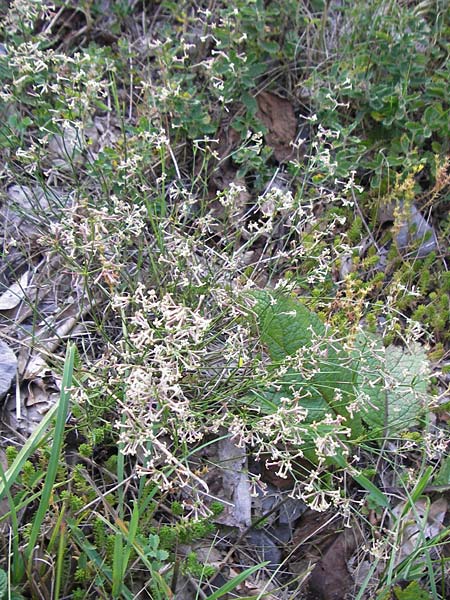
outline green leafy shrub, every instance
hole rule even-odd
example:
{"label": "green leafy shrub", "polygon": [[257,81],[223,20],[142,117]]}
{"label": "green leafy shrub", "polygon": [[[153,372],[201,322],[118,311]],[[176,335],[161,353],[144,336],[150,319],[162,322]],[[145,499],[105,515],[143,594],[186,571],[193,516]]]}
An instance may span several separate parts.
{"label": "green leafy shrub", "polygon": [[[389,10],[384,10],[383,0],[376,0],[369,3],[356,3],[353,8],[352,35],[340,38],[339,59],[330,65],[327,73],[314,72],[309,83],[314,90],[319,119],[322,124],[342,133],[336,145],[338,152],[338,164],[357,164],[370,173],[371,187],[376,190],[388,190],[395,182],[395,174],[400,171],[407,173],[425,164],[431,169],[435,152],[444,155],[448,152],[449,126],[449,108],[447,94],[450,78],[447,56],[448,50],[448,13],[441,2],[416,7],[399,3],[392,4]],[[351,134],[358,127],[364,127],[367,136],[364,141]],[[430,36],[438,43],[430,45]]]}

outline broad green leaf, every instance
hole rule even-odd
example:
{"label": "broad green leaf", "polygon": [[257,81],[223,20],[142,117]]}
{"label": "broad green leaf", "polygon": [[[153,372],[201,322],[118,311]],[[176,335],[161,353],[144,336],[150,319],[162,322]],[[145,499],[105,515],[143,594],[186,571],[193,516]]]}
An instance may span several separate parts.
{"label": "broad green leaf", "polygon": [[260,40],[259,43],[260,47],[266,51],[270,54],[273,55],[279,52],[280,48],[279,44],[277,42],[268,40],[267,41],[263,40]]}
{"label": "broad green leaf", "polygon": [[450,457],[446,456],[443,460],[441,465],[439,469],[433,479],[432,484],[435,486],[450,486]]}
{"label": "broad green leaf", "polygon": [[4,600],[7,596],[8,579],[7,574],[3,569],[0,569],[0,600]]}
{"label": "broad green leaf", "polygon": [[427,391],[429,374],[429,365],[425,351],[419,344],[413,344],[408,348],[403,348],[392,345],[384,348],[381,338],[365,333],[360,335],[354,355],[359,362],[357,384],[360,391],[366,396],[367,400],[362,402],[362,419],[372,433],[395,435],[417,424],[420,417],[426,409],[429,399]]}
{"label": "broad green leaf", "polygon": [[325,326],[318,316],[294,298],[265,291],[254,291],[251,295],[256,301],[252,311],[256,314],[260,337],[272,360],[274,372],[289,357],[301,353],[301,371],[291,368],[280,379],[281,388],[276,391],[265,391],[258,394],[265,404],[277,406],[281,397],[300,391],[303,397],[301,402],[308,410],[307,422],[318,421],[331,412],[345,416],[354,436],[358,435],[362,432],[359,417],[355,416],[351,419],[346,407],[355,397],[355,373],[352,368],[352,359],[343,349],[341,344],[332,339],[332,334]]}

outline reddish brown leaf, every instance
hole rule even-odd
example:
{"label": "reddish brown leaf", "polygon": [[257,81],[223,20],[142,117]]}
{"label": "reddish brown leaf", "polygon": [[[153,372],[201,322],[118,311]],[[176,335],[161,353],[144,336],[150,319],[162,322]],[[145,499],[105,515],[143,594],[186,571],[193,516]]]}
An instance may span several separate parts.
{"label": "reddish brown leaf", "polygon": [[280,162],[286,161],[293,156],[293,144],[295,140],[297,129],[297,120],[292,106],[290,102],[270,92],[261,92],[256,98],[258,105],[258,111],[256,115],[268,130],[265,136],[266,143],[273,149],[273,153],[276,159]]}
{"label": "reddish brown leaf", "polygon": [[361,539],[361,536],[357,530],[347,529],[339,534],[323,554],[313,570],[309,581],[310,595],[310,600],[345,600],[349,595],[354,586],[354,581],[348,570],[347,563]]}

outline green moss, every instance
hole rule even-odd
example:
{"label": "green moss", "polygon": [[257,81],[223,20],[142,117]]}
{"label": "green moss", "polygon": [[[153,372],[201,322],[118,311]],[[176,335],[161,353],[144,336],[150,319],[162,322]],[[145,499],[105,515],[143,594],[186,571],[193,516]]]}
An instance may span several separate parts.
{"label": "green moss", "polygon": [[31,490],[33,488],[39,475],[39,472],[37,472],[34,463],[28,460],[24,464],[22,468],[21,480],[23,485]]}
{"label": "green moss", "polygon": [[401,434],[401,438],[413,441],[419,442],[423,439],[423,435],[419,432],[410,431],[406,431]]}
{"label": "green moss", "polygon": [[357,217],[353,219],[350,229],[347,231],[347,235],[350,241],[355,244],[359,242],[361,238],[362,228],[363,222],[362,224],[362,220],[359,216],[355,216]]}
{"label": "green moss", "polygon": [[380,258],[377,254],[372,255],[374,256],[367,256],[362,262],[362,267],[369,270],[370,269],[374,267],[376,267],[379,262]]}
{"label": "green moss", "polygon": [[450,272],[443,272],[441,275],[441,284],[443,292],[450,294]]}
{"label": "green moss", "polygon": [[95,546],[100,549],[105,547],[107,542],[108,537],[106,529],[106,525],[103,520],[98,517],[93,520],[92,529]]}
{"label": "green moss", "polygon": [[210,509],[215,517],[219,515],[224,511],[225,507],[221,502],[217,501],[213,501],[210,506]]}
{"label": "green moss", "polygon": [[171,509],[172,513],[176,516],[181,516],[183,513],[183,508],[181,502],[177,501],[173,501],[171,505]]}
{"label": "green moss", "polygon": [[177,524],[163,525],[158,529],[152,528],[151,531],[158,534],[160,541],[160,548],[170,550],[178,543],[189,543],[195,540],[205,538],[216,530],[217,526],[212,522],[210,518],[205,518],[198,521],[186,521],[175,523]]}
{"label": "green moss", "polygon": [[11,467],[18,454],[18,449],[14,446],[7,446],[5,451],[8,467],[9,468]]}
{"label": "green moss", "polygon": [[211,577],[215,574],[216,569],[214,566],[206,564],[199,562],[199,561],[195,552],[190,552],[187,556],[184,562],[183,569],[184,572],[193,576],[197,578],[207,579]]}
{"label": "green moss", "polygon": [[439,342],[429,354],[429,360],[433,362],[437,362],[441,360],[445,354],[445,349],[442,343],[443,342]]}
{"label": "green moss", "polygon": [[85,506],[86,502],[84,498],[76,495],[72,493],[67,493],[67,496],[64,498],[62,494],[61,495],[62,498],[65,499],[67,500],[69,507],[72,512],[77,512],[81,510]]}
{"label": "green moss", "polygon": [[91,445],[86,443],[80,444],[80,445],[78,450],[80,455],[86,458],[88,458],[92,457],[93,453],[93,449]]}

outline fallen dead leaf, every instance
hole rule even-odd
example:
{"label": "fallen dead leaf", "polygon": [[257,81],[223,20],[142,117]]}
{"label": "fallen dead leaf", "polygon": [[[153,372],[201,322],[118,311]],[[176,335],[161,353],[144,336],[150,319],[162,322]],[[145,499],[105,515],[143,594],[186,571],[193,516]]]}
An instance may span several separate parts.
{"label": "fallen dead leaf", "polygon": [[272,594],[267,591],[275,587],[271,582],[269,578],[265,579],[260,576],[257,583],[247,580],[240,584],[236,587],[236,591],[240,594],[241,597],[248,597],[263,598],[266,600],[277,600],[280,598]]}
{"label": "fallen dead leaf", "polygon": [[48,145],[49,155],[54,166],[67,170],[71,170],[75,164],[79,164],[83,162],[82,154],[85,143],[83,132],[73,126],[69,125],[59,134],[54,135],[50,140]]}
{"label": "fallen dead leaf", "polygon": [[22,275],[18,281],[14,283],[5,291],[1,294],[0,299],[0,311],[10,310],[16,307],[26,296],[26,290],[28,285],[29,279],[29,272],[27,271]]}
{"label": "fallen dead leaf", "polygon": [[59,188],[47,185],[44,188],[36,183],[33,187],[22,185],[13,185],[9,187],[7,191],[8,201],[8,206],[14,209],[17,213],[32,219],[40,213],[44,213],[48,217],[54,216],[60,212],[65,206],[69,204],[71,195]]}
{"label": "fallen dead leaf", "polygon": [[273,149],[273,153],[276,159],[280,162],[287,161],[294,155],[294,146],[297,130],[297,120],[292,106],[289,101],[270,92],[261,92],[256,98],[258,106],[258,110],[256,116],[263,124],[267,129],[265,136],[266,143]]}
{"label": "fallen dead leaf", "polygon": [[423,258],[437,249],[438,245],[437,237],[434,230],[414,204],[407,206],[402,202],[387,204],[381,208],[378,217],[380,224],[394,222],[393,231],[393,237],[399,251],[403,256],[413,246],[417,248],[411,252],[419,258]]}
{"label": "fallen dead leaf", "polygon": [[8,392],[16,375],[17,369],[17,360],[14,353],[7,344],[0,340],[0,399],[2,399]]}
{"label": "fallen dead leaf", "polygon": [[5,421],[11,429],[26,437],[30,436],[42,420],[44,416],[50,409],[59,400],[61,380],[48,371],[44,376],[28,381],[23,381],[20,387],[20,397],[10,397],[5,407],[4,414]]}
{"label": "fallen dead leaf", "polygon": [[7,200],[0,208],[0,216],[4,229],[4,237],[13,240],[15,245],[20,245],[21,242],[28,244],[34,244],[41,238],[43,225],[48,229],[48,221],[60,216],[64,208],[70,205],[72,198],[72,193],[50,185],[42,187],[36,182],[33,187],[22,185],[11,185],[6,192]]}
{"label": "fallen dead leaf", "polygon": [[21,380],[32,380],[48,371],[49,367],[42,355],[37,353],[30,356],[28,348],[24,347],[19,353],[19,366],[18,370],[20,375]]}
{"label": "fallen dead leaf", "polygon": [[394,518],[391,523],[391,528],[395,529],[395,521],[401,518],[402,527],[400,535],[400,545],[398,553],[394,564],[398,564],[413,553],[421,544],[423,539],[430,539],[439,534],[443,527],[444,520],[448,509],[448,504],[446,499],[442,497],[430,504],[428,498],[420,498],[408,512],[403,517],[402,515],[406,505],[402,502],[393,509]]}
{"label": "fallen dead leaf", "polygon": [[348,597],[350,597],[350,593],[354,586],[354,581],[349,572],[347,565],[348,561],[362,539],[361,533],[355,529],[344,529],[334,540],[323,554],[313,570],[309,582],[310,600],[343,600]]}
{"label": "fallen dead leaf", "polygon": [[293,539],[294,548],[289,566],[292,571],[305,577],[309,581],[308,600],[344,600],[346,596],[355,586],[354,581],[347,567],[348,562],[362,538],[362,534],[356,529],[343,529],[342,520],[339,516],[329,511],[321,513],[308,509],[300,519],[296,528]]}
{"label": "fallen dead leaf", "polygon": [[204,478],[211,494],[222,499],[226,507],[221,514],[214,518],[214,522],[243,530],[251,524],[251,504],[250,485],[248,476],[247,453],[245,447],[241,448],[228,438],[224,438],[217,443],[217,453],[209,460],[217,465],[210,469]]}
{"label": "fallen dead leaf", "polygon": [[[241,140],[241,135],[231,127],[229,123],[222,123],[216,135],[216,143],[212,143],[212,148],[216,157],[216,162],[212,170],[210,180],[212,184],[211,192],[222,191],[228,188],[235,179],[238,169],[232,164],[232,157],[233,153],[238,147]],[[199,169],[203,168],[203,160],[199,165]]]}
{"label": "fallen dead leaf", "polygon": [[253,552],[255,552],[259,561],[268,561],[267,569],[274,570],[280,567],[282,557],[282,553],[278,541],[275,536],[268,531],[256,528],[249,531],[248,535],[246,537],[248,543]]}
{"label": "fallen dead leaf", "polygon": [[25,406],[30,407],[39,404],[46,404],[53,396],[55,393],[59,398],[60,388],[56,379],[49,370],[45,376],[36,378],[28,383],[28,396],[25,400]]}

